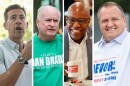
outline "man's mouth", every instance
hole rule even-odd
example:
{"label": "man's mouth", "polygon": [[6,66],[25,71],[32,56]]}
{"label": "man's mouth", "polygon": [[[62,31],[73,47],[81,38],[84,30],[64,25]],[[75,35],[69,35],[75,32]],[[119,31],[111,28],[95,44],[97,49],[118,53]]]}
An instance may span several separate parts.
{"label": "man's mouth", "polygon": [[55,29],[47,29],[50,31],[55,31]]}
{"label": "man's mouth", "polygon": [[20,27],[16,27],[16,30],[22,30],[22,28]]}
{"label": "man's mouth", "polygon": [[76,29],[72,29],[73,32],[77,33],[82,31],[83,30]]}
{"label": "man's mouth", "polygon": [[107,28],[109,29],[105,29],[108,31],[114,31],[118,28]]}

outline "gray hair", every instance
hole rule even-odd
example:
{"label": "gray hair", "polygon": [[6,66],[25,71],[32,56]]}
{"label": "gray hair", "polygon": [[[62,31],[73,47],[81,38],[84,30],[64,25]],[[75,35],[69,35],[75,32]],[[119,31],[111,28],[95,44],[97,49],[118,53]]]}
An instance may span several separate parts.
{"label": "gray hair", "polygon": [[37,14],[37,18],[39,18],[41,14],[41,11],[45,10],[47,8],[52,8],[56,9],[59,15],[59,19],[60,21],[61,14],[60,10],[57,8],[50,5],[46,5],[48,6],[42,6],[38,9]]}

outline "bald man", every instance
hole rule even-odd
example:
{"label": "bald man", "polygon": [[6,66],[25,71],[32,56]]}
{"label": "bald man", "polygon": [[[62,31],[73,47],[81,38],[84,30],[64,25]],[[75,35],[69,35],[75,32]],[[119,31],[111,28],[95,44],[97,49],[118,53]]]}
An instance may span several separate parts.
{"label": "bald man", "polygon": [[[92,32],[90,26],[89,28],[90,18],[90,10],[87,8],[86,8],[84,3],[80,2],[76,2],[72,4],[68,9],[66,19],[66,24],[67,24],[64,29],[64,55],[65,69],[67,69],[66,64],[69,61],[81,61],[81,74],[79,77],[75,77],[80,80],[90,79],[91,81],[92,77],[92,38],[91,40]],[[66,72],[64,73],[65,75],[65,81],[67,81],[68,80]]]}
{"label": "bald man", "polygon": [[34,60],[34,86],[62,86],[63,82],[62,80],[63,72],[63,64],[62,66],[63,61],[63,57],[62,52],[63,54],[62,43],[62,35],[57,33],[59,26],[60,18],[61,14],[59,10],[56,8],[52,6],[43,6],[38,9],[36,25],[37,25],[38,33],[35,34],[33,38],[34,50],[33,56]]}

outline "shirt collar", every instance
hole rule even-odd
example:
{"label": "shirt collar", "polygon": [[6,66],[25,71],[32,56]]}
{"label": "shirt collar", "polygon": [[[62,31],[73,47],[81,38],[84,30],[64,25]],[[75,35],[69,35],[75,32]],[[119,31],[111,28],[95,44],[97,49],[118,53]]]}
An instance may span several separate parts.
{"label": "shirt collar", "polygon": [[[110,42],[115,42],[121,44],[122,44],[122,43],[126,36],[127,36],[128,32],[125,27],[125,30],[122,32],[124,33],[122,33],[117,37],[109,42],[112,43]],[[101,47],[106,44],[105,38],[102,36],[99,42],[99,45],[97,46]]]}
{"label": "shirt collar", "polygon": [[7,44],[11,49],[15,49],[19,50],[19,45],[8,38],[6,39],[5,40],[5,41]]}

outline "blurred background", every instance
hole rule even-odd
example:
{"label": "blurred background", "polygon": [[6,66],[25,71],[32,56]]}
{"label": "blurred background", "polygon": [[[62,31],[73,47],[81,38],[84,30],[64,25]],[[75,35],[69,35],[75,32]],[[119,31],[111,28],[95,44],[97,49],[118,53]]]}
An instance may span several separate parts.
{"label": "blurred background", "polygon": [[111,1],[116,3],[120,5],[124,11],[127,19],[127,27],[130,32],[130,0],[95,0],[94,3],[94,43],[100,40],[100,39],[102,35],[100,31],[100,30],[97,17],[97,12],[100,6],[104,3],[108,1]]}
{"label": "blurred background", "polygon": [[63,0],[33,0],[34,6],[33,5],[34,9],[33,7],[34,16],[33,19],[34,23],[33,27],[34,25],[34,31],[32,32],[36,33],[37,31],[36,23],[37,11],[39,8],[39,7],[49,5],[51,5],[59,9],[61,13],[61,19],[59,28],[59,32],[58,33],[62,34],[62,32],[63,26],[62,28],[63,24],[63,7],[62,9],[63,5]]}
{"label": "blurred background", "polygon": [[0,18],[1,16],[0,21],[0,40],[1,40],[8,37],[8,31],[4,29],[3,25],[4,21],[4,10],[10,5],[15,4],[19,4],[20,6],[25,8],[27,15],[27,17],[26,18],[29,24],[27,31],[24,38],[25,40],[26,41],[32,38],[32,18],[33,14],[32,11],[33,13],[32,9],[33,11],[32,7],[33,9],[32,5],[33,6],[32,2],[33,4],[32,0],[0,0]]}

